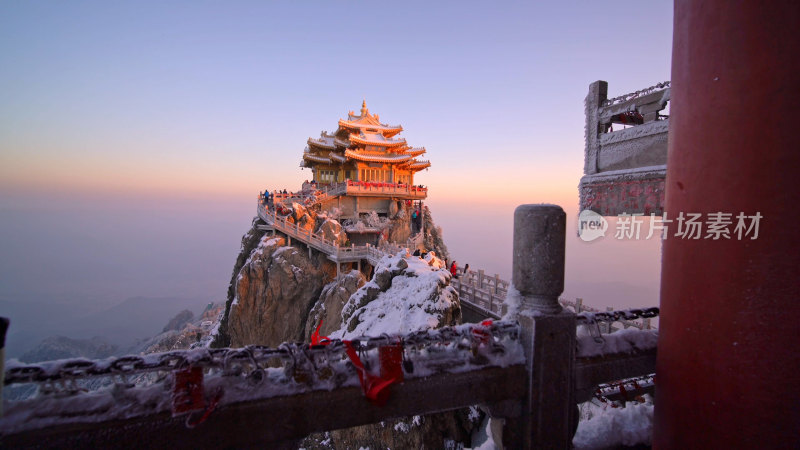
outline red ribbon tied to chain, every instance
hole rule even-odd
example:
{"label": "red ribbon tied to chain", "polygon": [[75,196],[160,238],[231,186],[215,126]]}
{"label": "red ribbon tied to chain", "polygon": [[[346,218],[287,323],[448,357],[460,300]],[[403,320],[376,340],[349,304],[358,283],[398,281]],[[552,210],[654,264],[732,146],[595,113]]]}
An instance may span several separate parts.
{"label": "red ribbon tied to chain", "polygon": [[[473,336],[482,344],[486,344],[490,341],[490,336],[488,332],[484,329],[476,327],[472,329]],[[490,327],[493,323],[491,319],[487,319],[479,323],[481,327]]]}
{"label": "red ribbon tied to chain", "polygon": [[318,345],[327,345],[330,343],[330,339],[326,336],[320,336],[319,332],[322,324],[324,320],[321,319],[316,329],[311,337],[311,346]]}
{"label": "red ribbon tied to chain", "polygon": [[385,405],[389,397],[389,388],[393,383],[403,382],[402,361],[402,343],[393,344],[379,348],[381,367],[381,375],[377,376],[371,374],[366,370],[351,341],[342,341],[346,348],[346,353],[356,368],[360,383],[366,398],[374,404],[378,406]]}
{"label": "red ribbon tied to chain", "polygon": [[172,413],[173,417],[185,413],[204,409],[206,405],[204,396],[203,377],[203,371],[201,367],[194,367],[190,366],[174,372],[174,380],[172,398]]}

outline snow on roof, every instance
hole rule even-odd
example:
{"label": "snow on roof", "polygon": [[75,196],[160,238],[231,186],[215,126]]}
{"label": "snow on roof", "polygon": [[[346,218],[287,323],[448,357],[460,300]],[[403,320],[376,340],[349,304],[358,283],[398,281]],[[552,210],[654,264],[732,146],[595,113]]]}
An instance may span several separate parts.
{"label": "snow on roof", "polygon": [[307,142],[310,144],[315,145],[320,147],[331,148],[335,148],[334,137],[330,136],[323,132],[319,139],[309,138]]}
{"label": "snow on roof", "polygon": [[407,164],[408,169],[423,169],[430,166],[431,165],[430,161],[425,160],[427,161],[412,161]]}
{"label": "snow on roof", "polygon": [[354,133],[350,135],[349,140],[353,142],[364,144],[383,146],[393,146],[405,144],[406,140],[402,138],[398,139],[386,138],[383,134],[376,132],[365,132],[362,129],[358,135]]}
{"label": "snow on roof", "polygon": [[[346,120],[339,118],[339,129],[333,134],[322,131],[319,138],[308,138],[307,142],[312,151],[307,150],[301,163],[301,167],[312,167],[311,162],[330,164],[336,163],[343,164],[349,159],[367,162],[392,163],[406,163],[405,168],[412,170],[420,170],[431,166],[430,161],[416,161],[414,158],[426,153],[426,149],[422,147],[409,148],[404,138],[393,138],[403,130],[401,125],[393,126],[381,123],[377,114],[370,114],[364,101],[361,111],[361,115],[357,115],[350,111]],[[332,153],[322,156],[311,153],[321,149],[336,150],[336,154]],[[364,145],[373,153],[364,151]],[[391,152],[391,154],[380,154],[381,151]],[[338,152],[344,151],[343,155]]]}
{"label": "snow on roof", "polygon": [[346,160],[346,158],[342,156],[335,153],[330,153],[329,156],[331,159],[340,163],[344,163]]}
{"label": "snow on roof", "polygon": [[375,120],[371,120],[373,116],[369,116],[366,118],[359,116],[348,115],[348,119],[339,119],[339,126],[349,128],[372,128],[384,131],[402,131],[402,125],[391,125],[383,124]]}
{"label": "snow on roof", "polygon": [[425,153],[426,153],[426,149],[423,147],[419,148],[411,148],[406,151],[406,153],[414,157],[419,156]]}
{"label": "snow on roof", "polygon": [[326,158],[321,156],[315,155],[308,153],[304,153],[303,157],[304,159],[316,162],[323,163],[331,164],[332,162],[330,158]]}
{"label": "snow on roof", "polygon": [[352,151],[353,150],[349,150],[345,150],[345,157],[368,162],[385,162],[394,163],[409,161],[413,156],[406,154],[395,154],[375,155]]}

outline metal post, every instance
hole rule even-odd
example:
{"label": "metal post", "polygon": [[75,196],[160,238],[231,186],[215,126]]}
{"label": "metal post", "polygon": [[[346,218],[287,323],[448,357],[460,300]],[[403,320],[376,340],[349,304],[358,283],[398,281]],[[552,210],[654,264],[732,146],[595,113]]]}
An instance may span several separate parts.
{"label": "metal post", "polygon": [[570,448],[575,426],[578,420],[573,385],[573,370],[576,341],[576,314],[562,308],[558,301],[564,285],[564,268],[566,215],[560,207],[553,205],[521,205],[515,210],[514,223],[512,279],[513,286],[505,302],[518,304],[517,318],[522,326],[522,342],[527,355],[528,381],[528,393],[523,401],[521,418],[513,419],[505,429],[509,434],[502,439],[508,448]]}

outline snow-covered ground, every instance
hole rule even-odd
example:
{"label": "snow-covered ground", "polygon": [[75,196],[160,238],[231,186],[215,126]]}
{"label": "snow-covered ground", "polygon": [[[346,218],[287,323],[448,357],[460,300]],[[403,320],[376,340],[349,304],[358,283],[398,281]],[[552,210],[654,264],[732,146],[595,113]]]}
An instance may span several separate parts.
{"label": "snow-covered ground", "polygon": [[622,445],[629,446],[640,444],[651,444],[654,406],[650,395],[644,394],[645,402],[626,402],[624,406],[615,408],[605,404],[601,406],[591,402],[587,402],[581,405],[581,415],[590,417],[585,420],[581,420],[573,440],[573,444],[576,449],[598,449],[611,448]]}

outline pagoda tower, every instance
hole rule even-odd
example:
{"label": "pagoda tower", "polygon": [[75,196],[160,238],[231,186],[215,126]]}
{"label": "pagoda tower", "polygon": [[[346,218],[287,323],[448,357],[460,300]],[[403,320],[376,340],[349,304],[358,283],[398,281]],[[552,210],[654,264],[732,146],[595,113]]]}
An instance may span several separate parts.
{"label": "pagoda tower", "polygon": [[404,130],[400,125],[393,126],[381,123],[378,115],[370,113],[364,100],[359,116],[349,111],[346,119],[339,119],[337,130],[332,134],[323,131],[318,139],[309,137],[300,167],[309,168],[313,171],[313,179],[316,183],[325,185],[344,181],[414,185],[414,173],[430,167],[430,162],[416,158],[426,153],[425,147],[413,148],[407,144],[405,139],[395,137]]}

